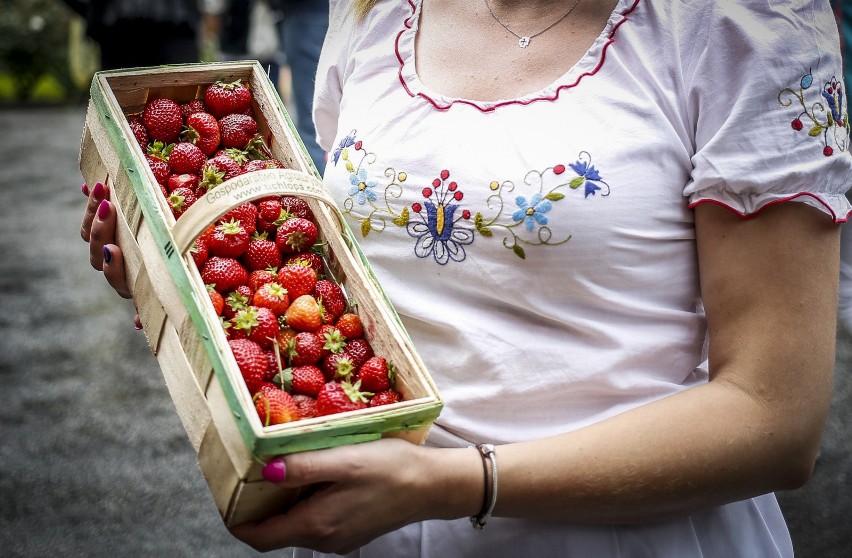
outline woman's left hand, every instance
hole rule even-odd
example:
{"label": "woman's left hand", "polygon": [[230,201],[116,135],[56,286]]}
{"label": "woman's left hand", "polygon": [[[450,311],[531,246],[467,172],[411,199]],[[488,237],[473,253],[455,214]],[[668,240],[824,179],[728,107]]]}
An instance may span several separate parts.
{"label": "woman's left hand", "polygon": [[312,487],[313,492],[284,513],[262,521],[244,523],[231,528],[233,535],[260,551],[286,547],[304,547],[324,552],[347,553],[381,535],[413,522],[430,518],[454,518],[477,513],[481,504],[483,489],[483,470],[478,452],[468,448],[446,450],[417,446],[399,439],[383,439],[377,441],[288,455],[270,463],[265,471],[267,480],[281,480],[280,486],[289,488]]}

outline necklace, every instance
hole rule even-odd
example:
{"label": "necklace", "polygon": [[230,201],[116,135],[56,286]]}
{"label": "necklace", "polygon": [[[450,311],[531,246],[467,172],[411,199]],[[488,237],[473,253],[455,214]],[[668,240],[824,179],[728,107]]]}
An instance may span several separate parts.
{"label": "necklace", "polygon": [[518,38],[518,46],[521,48],[525,48],[530,44],[532,39],[546,32],[561,22],[570,15],[574,9],[580,2],[580,0],[576,0],[573,5],[569,8],[567,12],[556,21],[544,29],[531,35],[520,35],[511,29],[502,21],[496,16],[492,9],[488,0],[484,0],[487,8],[492,18],[496,21],[511,34]]}

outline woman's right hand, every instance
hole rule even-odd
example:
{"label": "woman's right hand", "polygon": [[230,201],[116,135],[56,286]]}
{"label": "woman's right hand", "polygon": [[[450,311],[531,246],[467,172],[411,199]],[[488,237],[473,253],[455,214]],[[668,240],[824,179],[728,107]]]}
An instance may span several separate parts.
{"label": "woman's right hand", "polygon": [[[87,184],[83,184],[82,191],[88,198],[81,226],[81,238],[89,244],[90,263],[95,270],[102,271],[108,283],[121,297],[128,299],[132,298],[132,293],[127,283],[122,251],[115,243],[116,219],[116,211],[110,199],[110,191],[108,186],[98,182],[90,189]],[[135,321],[137,328],[141,327],[137,314]]]}

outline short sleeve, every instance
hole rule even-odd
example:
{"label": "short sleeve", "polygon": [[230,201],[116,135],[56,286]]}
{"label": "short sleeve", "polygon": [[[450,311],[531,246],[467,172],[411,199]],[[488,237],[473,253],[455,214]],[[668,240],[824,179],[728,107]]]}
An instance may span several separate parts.
{"label": "short sleeve", "polygon": [[342,89],[353,23],[354,13],[349,2],[342,0],[330,0],[329,25],[319,59],[313,98],[313,117],[317,135],[317,142],[323,150],[330,151],[337,132],[337,128]]}
{"label": "short sleeve", "polygon": [[705,21],[684,25],[681,31],[693,35],[682,40],[695,44],[697,32],[702,36],[701,46],[694,51],[688,71],[689,107],[694,127],[695,146],[692,177],[684,191],[691,207],[704,202],[716,202],[743,216],[752,216],[769,205],[792,200],[806,203],[827,213],[836,222],[846,221],[852,207],[845,197],[852,175],[848,115],[837,26],[828,2],[808,1],[772,2],[768,0],[749,0],[742,2],[715,2],[701,16]]}

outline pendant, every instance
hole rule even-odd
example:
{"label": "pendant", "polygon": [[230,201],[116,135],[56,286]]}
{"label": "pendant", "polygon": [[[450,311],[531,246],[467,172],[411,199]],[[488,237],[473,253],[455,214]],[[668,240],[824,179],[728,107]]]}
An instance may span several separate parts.
{"label": "pendant", "polygon": [[530,44],[531,40],[531,38],[527,36],[522,36],[524,37],[519,37],[518,44],[519,48],[525,48]]}

